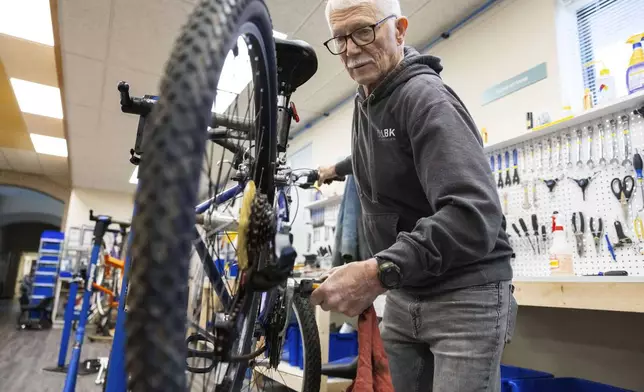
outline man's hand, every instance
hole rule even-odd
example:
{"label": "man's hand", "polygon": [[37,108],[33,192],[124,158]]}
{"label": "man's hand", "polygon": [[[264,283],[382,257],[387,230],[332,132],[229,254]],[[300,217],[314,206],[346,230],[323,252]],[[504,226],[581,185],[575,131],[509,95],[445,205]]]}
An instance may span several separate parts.
{"label": "man's hand", "polygon": [[378,268],[376,259],[370,259],[366,261],[353,262],[343,266],[332,269],[329,273],[328,277],[311,295],[311,301],[313,305],[320,305],[324,310],[339,312],[351,317],[357,316],[373,303],[377,296],[386,292],[380,283],[378,276]]}
{"label": "man's hand", "polygon": [[334,165],[326,167],[318,168],[318,176],[319,174],[318,184],[321,185],[326,181],[336,177],[336,174],[335,165]]}

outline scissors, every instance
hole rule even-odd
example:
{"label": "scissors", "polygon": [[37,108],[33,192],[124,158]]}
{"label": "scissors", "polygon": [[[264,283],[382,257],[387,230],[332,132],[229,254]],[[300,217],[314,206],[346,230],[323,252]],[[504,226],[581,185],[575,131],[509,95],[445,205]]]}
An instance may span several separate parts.
{"label": "scissors", "polygon": [[635,181],[632,175],[627,175],[621,180],[618,178],[614,178],[611,182],[611,188],[612,192],[615,196],[622,205],[625,221],[629,222],[628,213],[628,203],[629,203],[633,193],[635,185]]}
{"label": "scissors", "polygon": [[[577,254],[581,257],[584,254],[583,239],[585,229],[583,212],[574,212],[572,215],[572,219],[573,233],[575,237],[576,241]],[[577,213],[579,216],[579,226],[577,220]]]}

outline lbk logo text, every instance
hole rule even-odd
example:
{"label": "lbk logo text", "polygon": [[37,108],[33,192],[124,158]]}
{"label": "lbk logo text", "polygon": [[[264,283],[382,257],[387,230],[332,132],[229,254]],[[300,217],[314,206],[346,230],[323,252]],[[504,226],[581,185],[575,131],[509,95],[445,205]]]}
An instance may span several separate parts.
{"label": "lbk logo text", "polygon": [[386,129],[378,130],[377,129],[377,134],[379,139],[386,139],[395,138],[395,129],[393,128],[384,128]]}

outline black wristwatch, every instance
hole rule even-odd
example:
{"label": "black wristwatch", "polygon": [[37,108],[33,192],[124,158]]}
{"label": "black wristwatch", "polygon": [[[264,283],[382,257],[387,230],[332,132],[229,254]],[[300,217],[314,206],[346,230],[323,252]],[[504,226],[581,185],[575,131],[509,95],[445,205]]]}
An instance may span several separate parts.
{"label": "black wristwatch", "polygon": [[387,289],[395,289],[400,287],[401,282],[402,278],[400,268],[394,263],[388,260],[377,257],[376,259],[378,263],[378,277],[380,281],[382,286]]}

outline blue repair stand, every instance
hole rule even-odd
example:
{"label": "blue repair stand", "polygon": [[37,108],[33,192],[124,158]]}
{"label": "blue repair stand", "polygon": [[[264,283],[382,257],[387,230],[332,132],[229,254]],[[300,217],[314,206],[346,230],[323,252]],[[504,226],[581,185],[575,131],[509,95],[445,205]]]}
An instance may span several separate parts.
{"label": "blue repair stand", "polygon": [[75,279],[70,282],[68,301],[65,309],[64,318],[64,324],[58,358],[57,367],[45,368],[43,370],[52,372],[67,373],[67,367],[65,364],[69,340],[72,330],[73,322],[78,319],[79,315],[75,313],[75,302],[78,290],[78,283],[83,280],[79,279]]}
{"label": "blue repair stand", "polygon": [[126,343],[125,326],[125,322],[126,314],[125,309],[129,280],[129,268],[131,264],[130,249],[132,237],[132,230],[129,231],[127,244],[128,250],[124,265],[122,281],[118,301],[118,311],[115,329],[115,333],[109,358],[105,389],[105,392],[126,392],[126,385],[125,350]]}

